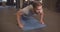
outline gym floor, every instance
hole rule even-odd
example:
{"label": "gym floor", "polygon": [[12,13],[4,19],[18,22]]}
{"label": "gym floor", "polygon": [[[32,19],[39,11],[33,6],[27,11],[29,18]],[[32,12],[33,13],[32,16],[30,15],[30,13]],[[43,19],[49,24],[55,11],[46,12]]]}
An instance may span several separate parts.
{"label": "gym floor", "polygon": [[[4,7],[0,6],[0,32],[21,32],[23,31],[19,28],[17,26],[16,13],[16,8],[10,7]],[[60,13],[50,10],[49,10],[45,8],[44,9],[44,14],[45,12],[44,21],[46,25],[47,23],[47,27],[42,29],[38,29],[38,31],[37,29],[29,31],[26,32],[39,32],[37,31],[41,32],[59,32],[60,30],[60,25],[59,27],[60,21]],[[37,19],[39,19],[39,16],[36,16]]]}

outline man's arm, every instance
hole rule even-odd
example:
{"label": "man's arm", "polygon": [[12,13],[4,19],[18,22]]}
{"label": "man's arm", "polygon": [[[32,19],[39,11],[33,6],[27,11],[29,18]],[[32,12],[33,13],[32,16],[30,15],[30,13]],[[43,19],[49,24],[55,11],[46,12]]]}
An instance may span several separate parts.
{"label": "man's arm", "polygon": [[23,28],[23,24],[20,22],[20,18],[22,14],[19,10],[16,14],[17,18],[17,20],[19,27]]}
{"label": "man's arm", "polygon": [[40,21],[43,25],[44,23],[44,18],[43,20],[44,14],[43,9],[41,7],[40,14]]}

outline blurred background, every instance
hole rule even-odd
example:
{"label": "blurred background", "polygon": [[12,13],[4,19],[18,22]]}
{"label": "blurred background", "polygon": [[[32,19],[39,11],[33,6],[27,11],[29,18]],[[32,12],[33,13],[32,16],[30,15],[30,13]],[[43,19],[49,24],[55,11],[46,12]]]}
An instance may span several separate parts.
{"label": "blurred background", "polygon": [[[43,5],[43,10],[45,14],[44,19],[44,21],[47,26],[46,28],[40,29],[37,30],[37,29],[29,31],[26,32],[60,32],[60,0],[0,0],[0,32],[24,32],[17,26],[16,13],[18,10],[19,9],[25,8],[26,7],[31,4],[32,4],[33,1],[40,1]],[[39,21],[39,15],[38,15],[36,17]]]}

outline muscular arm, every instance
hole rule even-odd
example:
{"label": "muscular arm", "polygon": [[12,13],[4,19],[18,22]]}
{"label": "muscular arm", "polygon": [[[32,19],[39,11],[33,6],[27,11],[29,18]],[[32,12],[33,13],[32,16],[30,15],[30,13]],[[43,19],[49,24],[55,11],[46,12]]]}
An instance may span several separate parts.
{"label": "muscular arm", "polygon": [[23,28],[23,24],[20,22],[20,18],[22,14],[21,11],[17,11],[16,16],[17,16],[17,20],[19,27]]}
{"label": "muscular arm", "polygon": [[44,23],[43,19],[44,15],[43,9],[41,7],[40,14],[40,21],[43,25]]}

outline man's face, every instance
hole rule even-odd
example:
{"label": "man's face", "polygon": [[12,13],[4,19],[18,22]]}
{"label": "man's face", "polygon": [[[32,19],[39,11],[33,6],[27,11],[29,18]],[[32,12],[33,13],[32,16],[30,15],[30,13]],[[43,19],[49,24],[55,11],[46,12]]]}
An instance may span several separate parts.
{"label": "man's face", "polygon": [[37,6],[35,9],[35,10],[38,14],[42,8],[42,6]]}

